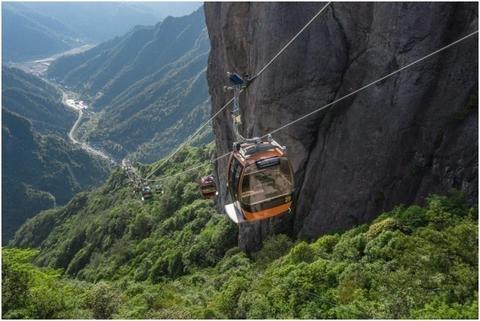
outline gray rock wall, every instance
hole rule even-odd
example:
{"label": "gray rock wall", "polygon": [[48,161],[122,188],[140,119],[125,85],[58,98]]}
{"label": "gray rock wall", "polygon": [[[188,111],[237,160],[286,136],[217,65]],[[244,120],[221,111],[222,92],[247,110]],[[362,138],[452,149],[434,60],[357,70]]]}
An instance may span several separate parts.
{"label": "gray rock wall", "polygon": [[[293,164],[296,180],[296,194],[293,215],[240,227],[240,246],[248,251],[256,250],[264,238],[274,231],[282,231],[309,238],[369,221],[398,204],[420,203],[431,193],[446,193],[453,188],[464,190],[472,204],[477,202],[478,126],[477,80],[478,70],[478,37],[473,37],[391,78],[275,134],[274,138],[287,147]],[[478,13],[476,3],[333,3],[289,48],[285,53],[242,94],[243,134],[247,136],[262,135],[344,95],[477,29]],[[231,97],[231,92],[223,92],[227,70],[254,75],[325,3],[205,3],[205,11],[211,46],[208,70],[209,89],[212,99],[212,115]],[[223,112],[214,122],[218,156],[229,151],[233,140],[229,112]],[[217,174],[221,182],[226,180],[227,158],[216,165]],[[221,184],[219,207],[228,201],[225,185]]]}

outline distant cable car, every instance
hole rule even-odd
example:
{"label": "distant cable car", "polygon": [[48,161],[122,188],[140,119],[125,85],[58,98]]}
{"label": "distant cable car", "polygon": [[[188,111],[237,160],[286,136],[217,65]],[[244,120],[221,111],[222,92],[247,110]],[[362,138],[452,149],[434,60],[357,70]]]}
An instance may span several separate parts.
{"label": "distant cable car", "polygon": [[156,184],[155,186],[154,184],[154,190],[156,193],[160,193],[163,194],[163,191],[160,184]]}
{"label": "distant cable car", "polygon": [[294,188],[294,182],[291,164],[287,157],[285,148],[269,137],[268,141],[262,141],[258,138],[250,139],[240,143],[235,143],[234,150],[230,157],[228,173],[228,189],[234,202],[225,206],[227,214],[236,224],[240,223],[265,219],[279,215],[289,211],[292,204],[292,196]]}
{"label": "distant cable car", "polygon": [[149,186],[144,186],[142,189],[142,201],[145,201],[150,199],[154,196],[153,195]]}
{"label": "distant cable car", "polygon": [[207,175],[209,176],[202,177],[200,181],[200,190],[202,195],[204,199],[208,199],[212,198],[217,195],[218,195],[217,189],[214,176],[212,175]]}

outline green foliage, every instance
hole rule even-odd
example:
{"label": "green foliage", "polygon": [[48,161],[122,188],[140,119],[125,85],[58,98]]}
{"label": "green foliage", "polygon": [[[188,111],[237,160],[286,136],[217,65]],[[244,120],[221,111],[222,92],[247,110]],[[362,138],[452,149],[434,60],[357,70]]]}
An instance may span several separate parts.
{"label": "green foliage", "polygon": [[289,261],[295,264],[302,263],[300,262],[305,262],[309,263],[313,261],[314,257],[314,250],[305,242],[301,242],[293,248],[290,252],[288,256]]}
{"label": "green foliage", "polygon": [[217,308],[222,314],[228,318],[233,318],[237,319],[245,316],[237,314],[237,305],[242,292],[248,290],[248,280],[242,277],[233,277],[224,285],[224,289],[218,294],[218,298],[216,300]]}
{"label": "green foliage", "polygon": [[[210,107],[206,74],[206,68],[210,46],[205,26],[203,10],[198,10],[188,16],[168,19],[152,27],[139,26],[125,35],[103,43],[83,53],[58,58],[48,69],[48,75],[72,87],[84,97],[90,97],[93,108],[102,111],[82,125],[83,139],[94,142],[102,142],[102,147],[117,158],[130,157],[146,162],[152,162],[168,153],[190,136],[208,117]],[[205,143],[212,140],[211,130],[208,126],[205,131],[206,135],[197,139]]]}
{"label": "green foliage", "polygon": [[264,267],[278,258],[286,254],[293,244],[289,237],[283,234],[278,234],[280,235],[275,235],[264,241],[262,248],[260,251],[254,254],[255,260],[258,267]]}
{"label": "green foliage", "polygon": [[119,294],[116,289],[104,282],[100,282],[95,284],[88,294],[86,299],[88,307],[93,311],[93,318],[98,319],[110,319],[118,310],[122,302]]}
{"label": "green foliage", "polygon": [[3,222],[2,239],[4,243],[11,239],[18,228],[24,221],[42,210],[67,203],[77,191],[97,185],[108,176],[108,164],[104,161],[93,157],[82,149],[66,141],[66,134],[76,115],[62,104],[62,96],[56,88],[37,77],[13,68],[5,68],[2,74],[3,83],[2,92],[2,134],[3,158],[2,167],[4,188],[2,190],[3,202],[2,206]]}
{"label": "green foliage", "polygon": [[18,318],[43,319],[88,317],[88,314],[83,307],[82,296],[84,290],[84,286],[74,281],[67,280],[60,277],[60,271],[48,268],[39,268],[31,264],[32,259],[38,254],[38,250],[26,249],[3,248],[2,253],[2,318]]}
{"label": "green foliage", "polygon": [[[93,192],[75,197],[67,206],[40,214],[25,224],[17,234],[14,244],[25,246],[37,246],[42,244],[42,251],[35,261],[39,263],[65,269],[66,273],[92,282],[105,279],[133,278],[138,281],[149,280],[156,283],[166,280],[173,279],[202,267],[214,266],[236,242],[236,226],[214,210],[211,201],[201,199],[198,185],[193,183],[196,177],[207,174],[207,166],[195,172],[162,181],[162,193],[156,193],[153,200],[148,203],[140,202],[138,195],[133,194],[122,171],[115,172],[103,187]],[[206,163],[212,150],[212,146],[201,148],[187,148],[177,156],[182,162],[173,162],[162,169],[169,174],[181,173],[185,167],[196,166]],[[151,168],[144,168],[145,172],[150,172]]]}
{"label": "green foliage", "polygon": [[[41,245],[41,250],[34,261],[40,264],[63,267],[70,276],[91,282],[82,291],[83,303],[73,307],[61,302],[54,289],[44,289],[52,299],[48,309],[39,304],[36,309],[9,308],[9,316],[53,315],[56,310],[65,316],[75,309],[79,315],[107,318],[292,318],[307,319],[330,318],[362,319],[375,318],[391,319],[422,318],[477,318],[478,294],[478,230],[476,209],[466,207],[460,194],[455,193],[448,197],[434,195],[428,198],[426,206],[402,206],[381,215],[370,224],[358,226],[342,233],[325,235],[310,243],[303,241],[294,242],[284,235],[276,235],[265,241],[261,250],[248,256],[236,247],[237,227],[212,208],[212,202],[202,199],[191,183],[195,178],[208,173],[207,165],[202,170],[166,179],[162,184],[163,194],[156,194],[151,202],[143,203],[131,192],[121,172],[115,172],[104,186],[92,192],[78,195],[66,207],[43,213],[28,223],[17,235],[27,246],[29,237],[21,234],[27,231]],[[174,161],[158,171],[170,175],[179,173],[188,167],[207,163],[211,150],[209,146],[204,148],[188,148]],[[4,283],[8,291],[6,303],[28,301],[22,294],[27,283],[24,274],[10,272],[9,283]],[[49,232],[42,231],[48,225]],[[152,168],[144,167],[146,173]]]}

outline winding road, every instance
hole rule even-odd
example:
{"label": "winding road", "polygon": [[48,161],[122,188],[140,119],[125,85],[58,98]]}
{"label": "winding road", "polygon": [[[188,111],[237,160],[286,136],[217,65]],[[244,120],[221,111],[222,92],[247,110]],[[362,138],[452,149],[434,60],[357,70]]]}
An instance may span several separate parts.
{"label": "winding road", "polygon": [[74,110],[78,115],[77,119],[67,135],[73,144],[78,145],[83,149],[90,153],[105,159],[109,160],[112,164],[116,164],[116,161],[101,150],[96,149],[85,142],[81,142],[75,138],[75,133],[83,117],[84,111],[87,107],[81,100],[77,100],[69,97],[66,91],[57,83],[48,79],[45,75],[46,71],[51,63],[53,61],[59,57],[80,53],[93,47],[91,44],[87,44],[46,58],[37,60],[19,63],[9,63],[6,65],[13,67],[18,68],[28,73],[36,75],[46,82],[58,89],[62,94],[62,103],[67,107]]}
{"label": "winding road", "polygon": [[80,145],[83,149],[92,154],[99,156],[112,162],[114,162],[114,160],[106,154],[100,150],[96,149],[84,142],[81,142],[75,138],[75,132],[77,128],[80,123],[83,116],[83,111],[88,107],[81,101],[79,101],[69,98],[67,93],[63,89],[59,88],[62,92],[63,98],[62,96],[62,101],[64,105],[78,113],[77,119],[68,134],[69,139],[71,140],[73,144]]}

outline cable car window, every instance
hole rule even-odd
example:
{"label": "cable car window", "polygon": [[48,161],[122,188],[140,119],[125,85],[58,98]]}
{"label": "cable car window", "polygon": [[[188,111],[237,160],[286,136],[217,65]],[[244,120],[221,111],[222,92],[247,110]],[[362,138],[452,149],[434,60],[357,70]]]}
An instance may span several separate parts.
{"label": "cable car window", "polygon": [[278,161],[265,162],[262,164],[269,164],[269,166],[261,169],[259,169],[258,162],[247,167],[244,172],[241,189],[241,202],[248,205],[253,205],[274,199],[278,197],[292,193],[293,187],[293,179],[291,170],[287,159],[283,157],[281,158],[277,158]]}
{"label": "cable car window", "polygon": [[241,165],[239,161],[234,157],[233,156],[232,163],[230,170],[231,170],[229,177],[230,179],[229,186],[230,192],[233,198],[235,198],[236,193],[237,185],[241,172]]}
{"label": "cable car window", "polygon": [[280,159],[277,157],[272,157],[274,158],[270,158],[262,160],[257,161],[256,164],[258,169],[261,169],[277,165],[280,163]]}

